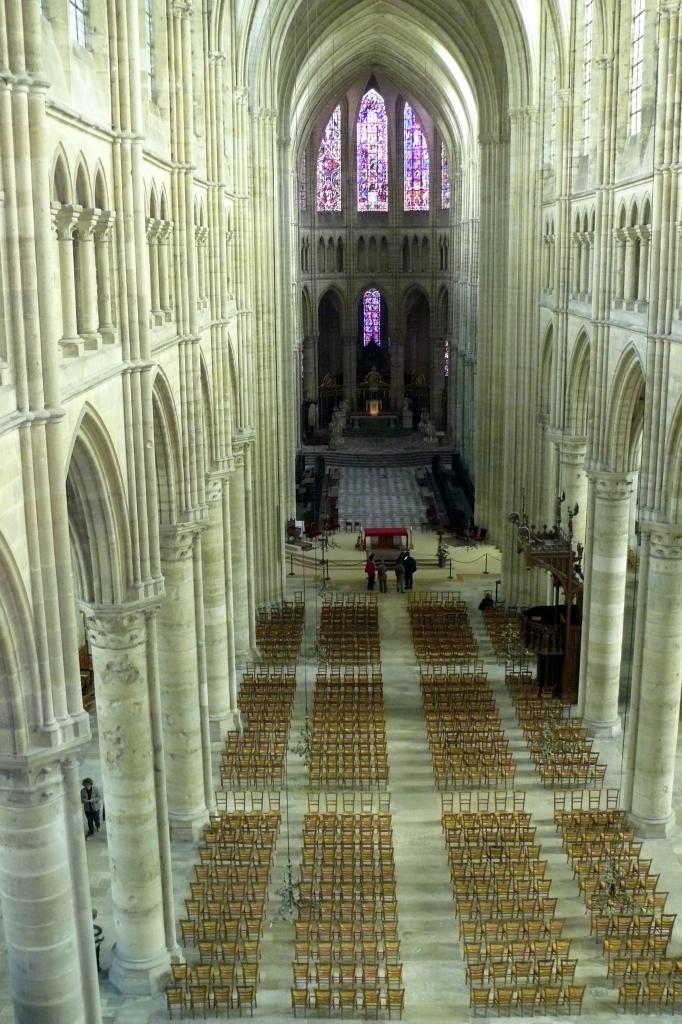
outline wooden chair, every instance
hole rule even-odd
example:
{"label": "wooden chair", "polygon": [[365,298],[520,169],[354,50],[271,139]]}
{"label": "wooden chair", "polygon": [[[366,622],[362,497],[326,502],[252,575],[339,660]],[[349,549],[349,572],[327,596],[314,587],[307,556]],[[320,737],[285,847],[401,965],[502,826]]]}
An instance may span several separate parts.
{"label": "wooden chair", "polygon": [[494,1004],[497,1010],[498,1016],[511,1016],[515,1005],[516,995],[516,989],[512,986],[501,986],[494,989]]}
{"label": "wooden chair", "polygon": [[391,1020],[397,1012],[398,1019],[402,1019],[402,1015],[404,1010],[404,1002],[405,992],[404,988],[393,988],[389,987],[386,994],[387,998],[387,1013]]}
{"label": "wooden chair", "polygon": [[563,1004],[569,1015],[579,1015],[582,1011],[582,1003],[585,991],[585,985],[577,986],[570,985],[564,989]]}
{"label": "wooden chair", "polygon": [[291,1003],[294,1016],[298,1016],[301,1011],[304,1017],[307,1017],[309,1001],[307,988],[303,989],[297,988],[291,988]]}
{"label": "wooden chair", "polygon": [[181,1019],[184,1015],[185,1003],[185,989],[177,986],[170,986],[165,989],[166,1003],[169,1014],[169,1018],[173,1019],[173,1012],[175,1009],[179,1010],[179,1015]]}
{"label": "wooden chair", "polygon": [[222,1012],[225,1016],[229,1016],[229,1013],[232,1006],[232,985],[214,984],[212,990],[212,996],[213,1008],[218,1016]]}
{"label": "wooden chair", "polygon": [[486,986],[479,988],[471,988],[470,993],[470,1006],[475,1018],[481,1011],[486,1017],[491,1004],[491,988]]}
{"label": "wooden chair", "polygon": [[624,1013],[633,1012],[637,1014],[642,1003],[642,985],[638,982],[626,982],[620,987],[618,998],[618,1004],[623,1004]]}
{"label": "wooden chair", "polygon": [[195,1018],[197,1009],[202,1009],[204,1018],[206,1018],[208,1009],[208,987],[205,985],[196,985],[192,984],[189,988],[189,1008],[191,1009],[193,1019]]}
{"label": "wooden chair", "polygon": [[253,1018],[253,1010],[256,1003],[255,989],[253,985],[236,985],[237,1004],[241,1018],[244,1007],[249,1007],[250,1014]]}
{"label": "wooden chair", "polygon": [[363,986],[362,992],[364,1015],[366,1019],[378,1019],[380,1004],[380,993],[378,988]]}

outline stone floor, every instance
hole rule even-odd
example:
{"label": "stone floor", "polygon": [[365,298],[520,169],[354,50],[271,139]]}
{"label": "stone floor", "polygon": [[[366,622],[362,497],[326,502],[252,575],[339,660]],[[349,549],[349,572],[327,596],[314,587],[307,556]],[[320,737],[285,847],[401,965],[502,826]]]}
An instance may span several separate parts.
{"label": "stone floor", "polygon": [[[404,1020],[415,1023],[454,1024],[470,1020],[463,964],[459,953],[445,849],[439,822],[440,801],[434,785],[409,630],[405,597],[391,590],[379,600],[390,781],[392,802],[401,945],[406,993]],[[449,580],[447,570],[423,569],[417,574],[416,588],[457,589],[467,601],[517,765],[517,788],[525,790],[552,881],[552,894],[559,898],[557,914],[568,919],[567,929],[579,960],[576,982],[587,984],[583,1019],[608,1022],[624,1018],[616,1006],[616,993],[606,986],[606,964],[589,935],[589,923],[552,823],[552,793],[540,787],[503,684],[503,668],[493,660],[476,605],[492,577],[464,575],[462,564],[457,579]],[[266,1024],[293,1019],[289,1007],[294,927],[278,919],[276,889],[281,885],[289,854],[295,867],[299,859],[302,816],[306,809],[305,772],[300,756],[288,754],[288,830],[286,819],[277,846],[263,942],[262,976],[255,1015]],[[131,998],[117,995],[108,983],[106,971],[113,934],[109,896],[106,826],[87,845],[92,893],[105,934],[101,991],[105,1024],[151,1024],[167,1019],[162,996]],[[314,625],[319,616],[320,588],[313,579],[297,576],[290,581],[292,591],[306,590],[307,635],[304,655],[300,663],[291,739],[295,743],[304,720],[306,704],[312,701],[315,671],[313,656]],[[670,891],[668,910],[682,914],[682,834],[678,832],[672,838],[646,842],[642,855],[653,857],[653,870],[661,875],[659,887]],[[195,853],[191,843],[173,844],[176,911],[181,915]],[[600,742],[598,746],[609,767],[607,785],[620,786],[622,755],[621,739]],[[0,1024],[12,1023],[4,950],[0,948]],[[361,572],[334,572],[328,588],[361,590]],[[99,778],[96,736],[83,756],[83,772]],[[424,559],[435,545],[434,535],[416,535],[416,560]],[[346,558],[353,538],[342,536],[330,554]],[[467,551],[471,570],[480,572],[484,550]],[[682,955],[681,926],[677,927],[671,946],[672,955]]]}
{"label": "stone floor", "polygon": [[343,524],[348,520],[356,521],[365,526],[408,526],[417,527],[425,517],[424,504],[420,495],[414,467],[389,469],[344,466],[339,468],[338,509],[339,522]]}

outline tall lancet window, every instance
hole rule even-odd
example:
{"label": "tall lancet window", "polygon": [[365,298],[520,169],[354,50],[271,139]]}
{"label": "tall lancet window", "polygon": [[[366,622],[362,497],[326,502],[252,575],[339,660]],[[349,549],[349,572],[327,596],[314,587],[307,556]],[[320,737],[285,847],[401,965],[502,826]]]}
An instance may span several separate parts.
{"label": "tall lancet window", "polygon": [[444,210],[450,209],[450,189],[449,166],[447,153],[445,147],[441,144],[441,208]]}
{"label": "tall lancet window", "polygon": [[420,121],[409,103],[405,103],[404,110],[404,211],[429,211],[429,156],[428,145]]}
{"label": "tall lancet window", "polygon": [[388,211],[388,138],[386,110],[384,100],[375,89],[371,89],[363,96],[357,122],[357,207],[359,212]]}
{"label": "tall lancet window", "polygon": [[363,345],[376,344],[377,346],[381,345],[381,299],[379,291],[373,288],[365,290],[363,297]]}
{"label": "tall lancet window", "polygon": [[319,148],[317,163],[317,212],[340,212],[342,207],[341,170],[341,109],[339,104],[332,113],[327,123]]}

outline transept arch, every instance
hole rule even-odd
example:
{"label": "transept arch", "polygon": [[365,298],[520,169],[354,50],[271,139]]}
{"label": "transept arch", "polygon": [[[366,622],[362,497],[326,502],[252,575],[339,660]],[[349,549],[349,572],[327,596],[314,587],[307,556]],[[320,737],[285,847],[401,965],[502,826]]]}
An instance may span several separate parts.
{"label": "transept arch", "polygon": [[636,440],[643,427],[644,374],[640,358],[633,345],[629,345],[621,356],[615,372],[609,396],[607,416],[606,457],[610,469],[615,472],[626,473],[640,467],[632,464],[636,454]]}
{"label": "transept arch", "polygon": [[133,581],[130,538],[129,515],[122,475],[116,452],[108,431],[99,414],[90,404],[86,402],[74,433],[67,467],[66,483],[70,533],[82,570],[80,577],[81,592],[77,596],[84,602],[99,605],[117,605],[123,602]]}
{"label": "transept arch", "polygon": [[178,520],[180,511],[185,505],[185,482],[183,476],[183,461],[181,455],[181,435],[177,412],[168,379],[160,368],[155,375],[152,393],[157,496],[159,523],[163,526],[174,525]]}
{"label": "transept arch", "polygon": [[38,654],[35,641],[35,628],[25,587],[12,552],[4,536],[0,533],[0,574],[3,584],[0,596],[0,678],[3,682],[0,704],[0,755],[24,755],[29,748],[29,731],[40,722],[39,699]]}
{"label": "transept arch", "polygon": [[680,399],[673,415],[666,448],[662,492],[662,509],[665,519],[669,522],[679,525],[682,521],[682,399]]}
{"label": "transept arch", "polygon": [[571,433],[578,435],[586,435],[588,424],[588,406],[589,378],[591,347],[589,338],[585,330],[581,330],[573,347],[570,360],[566,389],[567,398],[566,411],[566,429]]}

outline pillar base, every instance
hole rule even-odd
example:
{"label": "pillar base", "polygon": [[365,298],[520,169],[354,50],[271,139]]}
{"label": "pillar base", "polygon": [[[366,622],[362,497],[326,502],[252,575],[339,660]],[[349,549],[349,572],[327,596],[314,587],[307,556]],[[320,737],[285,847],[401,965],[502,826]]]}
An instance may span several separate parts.
{"label": "pillar base", "polygon": [[229,711],[225,713],[213,716],[209,716],[209,730],[211,743],[222,743],[226,732],[232,731],[232,717]]}
{"label": "pillar base", "polygon": [[209,815],[206,808],[203,808],[192,815],[182,815],[169,812],[169,826],[171,840],[186,841],[193,842],[201,838],[204,826],[207,824]]}
{"label": "pillar base", "polygon": [[607,722],[590,721],[587,718],[583,719],[583,724],[589,736],[594,737],[612,738],[621,734],[621,723],[620,716],[613,721]]}
{"label": "pillar base", "polygon": [[139,960],[130,960],[119,955],[115,944],[112,950],[112,957],[107,979],[117,991],[124,994],[141,995],[153,994],[163,989],[168,979],[170,968],[170,959],[169,952],[165,949],[153,956]]}
{"label": "pillar base", "polygon": [[671,813],[668,817],[661,819],[657,819],[642,817],[634,813],[630,812],[628,817],[637,835],[643,838],[664,838],[669,836],[676,831],[675,815]]}

